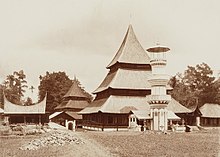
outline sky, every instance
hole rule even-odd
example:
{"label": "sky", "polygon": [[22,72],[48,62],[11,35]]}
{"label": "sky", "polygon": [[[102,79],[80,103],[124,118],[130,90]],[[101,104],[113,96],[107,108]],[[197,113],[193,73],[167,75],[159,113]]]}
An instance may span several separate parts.
{"label": "sky", "polygon": [[76,76],[88,92],[94,91],[102,81],[108,72],[106,68],[118,50],[127,30],[129,24],[132,24],[134,31],[142,46],[146,49],[159,43],[168,46],[171,50],[168,55],[168,64],[166,70],[169,75],[174,75],[179,72],[182,73],[186,70],[188,65],[194,66],[203,62],[207,63],[216,73],[220,70],[220,60],[219,62],[220,44],[220,1],[218,0],[165,0],[71,0],[9,0],[0,0],[0,82],[4,81],[6,76],[16,71],[23,70],[27,77],[28,85],[36,88],[33,94],[27,88],[27,95],[31,96],[33,99],[37,99],[37,90],[39,83],[39,75],[45,76],[46,71],[52,72],[65,71],[72,80]]}

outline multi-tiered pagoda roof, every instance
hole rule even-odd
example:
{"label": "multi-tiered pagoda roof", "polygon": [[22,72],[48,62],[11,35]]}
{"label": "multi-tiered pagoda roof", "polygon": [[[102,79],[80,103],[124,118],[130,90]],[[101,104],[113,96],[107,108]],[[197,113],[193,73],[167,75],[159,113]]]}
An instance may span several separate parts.
{"label": "multi-tiered pagoda roof", "polygon": [[84,91],[78,85],[76,81],[77,80],[74,80],[72,85],[68,92],[65,94],[63,98],[63,102],[58,106],[54,109],[61,111],[79,111],[83,109],[89,105],[89,100],[88,95],[86,95]]}
{"label": "multi-tiered pagoda roof", "polygon": [[131,25],[129,25],[128,29],[121,45],[119,49],[113,59],[107,67],[109,70],[109,72],[103,81],[97,89],[93,92],[96,96],[95,100],[90,105],[80,112],[85,114],[101,112],[106,113],[120,113],[124,112],[125,107],[128,107],[140,109],[147,109],[148,107],[146,99],[146,95],[150,94],[150,85],[148,79],[151,75],[150,59],[147,53],[141,45],[136,36]]}

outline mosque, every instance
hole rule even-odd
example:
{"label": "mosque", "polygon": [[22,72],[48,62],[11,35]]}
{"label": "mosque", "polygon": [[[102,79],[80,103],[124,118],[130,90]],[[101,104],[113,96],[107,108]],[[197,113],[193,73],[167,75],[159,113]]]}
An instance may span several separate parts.
{"label": "mosque", "polygon": [[169,94],[172,89],[168,84],[169,77],[165,72],[164,68],[167,62],[166,57],[166,53],[170,50],[168,47],[157,45],[147,49],[147,53],[141,45],[136,36],[131,25],[129,25],[127,32],[119,49],[113,59],[106,68],[110,71],[109,72],[100,85],[92,94],[97,94],[93,102],[81,111],[78,113],[82,115],[83,121],[83,127],[88,129],[99,130],[117,130],[132,129],[141,130],[146,129],[160,131],[158,130],[165,131],[168,129],[168,122],[170,125],[174,121],[184,122],[183,118],[176,116],[179,114],[184,114],[192,112],[172,98]]}

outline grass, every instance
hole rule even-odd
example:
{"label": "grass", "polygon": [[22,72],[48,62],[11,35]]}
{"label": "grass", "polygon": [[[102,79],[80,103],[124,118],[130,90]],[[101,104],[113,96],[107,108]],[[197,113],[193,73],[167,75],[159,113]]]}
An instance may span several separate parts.
{"label": "grass", "polygon": [[198,157],[202,157],[206,156],[209,157],[211,156],[216,157],[220,157],[220,133],[218,129],[214,129],[212,130],[202,131],[198,132],[186,133],[178,133],[162,134],[158,134],[135,132],[89,132],[85,135],[89,138],[93,139],[97,142],[109,149],[111,153],[116,154],[119,156],[144,156],[142,157],[151,156],[156,156],[154,157],[163,156],[170,156],[183,157],[187,156],[194,157],[192,156]]}
{"label": "grass", "polygon": [[[156,134],[151,133],[133,132],[100,132],[92,131],[80,132],[76,132],[77,136],[81,137],[85,141],[85,145],[74,145],[54,146],[44,147],[40,149],[36,150],[27,151],[19,150],[19,147],[35,138],[46,135],[30,136],[26,136],[22,138],[0,138],[0,156],[5,157],[10,157],[14,156],[21,157],[37,157],[41,156],[48,157],[48,156],[53,157],[63,156],[67,157],[78,156],[101,156],[129,156],[142,157],[153,156],[158,157],[165,156],[174,156],[183,157],[187,156],[194,157],[192,156],[199,157],[209,156],[216,157],[220,156],[220,134],[219,129],[209,129],[211,130],[197,132],[185,133]],[[112,155],[108,154],[109,151]]]}

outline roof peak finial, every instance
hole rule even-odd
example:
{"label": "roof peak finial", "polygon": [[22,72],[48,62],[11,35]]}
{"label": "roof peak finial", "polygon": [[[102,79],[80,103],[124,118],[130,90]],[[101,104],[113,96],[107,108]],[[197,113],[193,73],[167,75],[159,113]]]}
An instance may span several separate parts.
{"label": "roof peak finial", "polygon": [[156,46],[159,46],[160,44],[160,42],[158,40],[156,43]]}
{"label": "roof peak finial", "polygon": [[74,81],[78,80],[77,79],[76,75],[74,73]]}
{"label": "roof peak finial", "polygon": [[130,13],[129,22],[129,27],[131,25],[132,21],[132,13]]}

